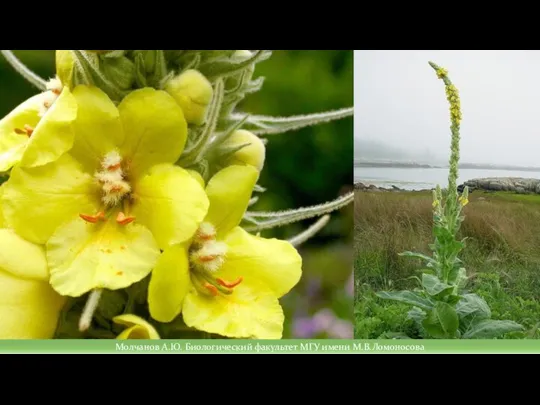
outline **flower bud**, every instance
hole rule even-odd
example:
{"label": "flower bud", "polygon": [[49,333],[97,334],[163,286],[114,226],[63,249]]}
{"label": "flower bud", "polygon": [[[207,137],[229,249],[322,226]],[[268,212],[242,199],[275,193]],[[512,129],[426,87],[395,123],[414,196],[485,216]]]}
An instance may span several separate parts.
{"label": "flower bud", "polygon": [[121,90],[129,90],[135,81],[135,64],[125,56],[114,58],[107,58],[102,61],[102,69],[105,76],[118,86]]}
{"label": "flower bud", "polygon": [[236,50],[234,54],[233,53],[233,58],[239,59],[242,60],[247,59],[252,56],[252,55],[251,51],[247,50]]}
{"label": "flower bud", "polygon": [[196,70],[190,69],[185,71],[178,76],[168,81],[165,86],[165,90],[171,95],[182,108],[186,121],[191,124],[202,125],[205,121],[208,108],[213,96],[213,89],[211,84],[206,77]]}
{"label": "flower bud", "polygon": [[55,59],[56,67],[56,72],[58,77],[63,85],[71,88],[74,69],[74,56],[70,50],[56,50],[56,55]]}
{"label": "flower bud", "polygon": [[149,323],[143,319],[135,315],[129,314],[123,314],[113,318],[113,322],[120,325],[127,326],[128,328],[121,332],[116,338],[122,340],[127,339],[160,339],[159,335],[155,328]]}
{"label": "flower bud", "polygon": [[261,171],[264,165],[265,159],[265,146],[262,140],[257,136],[246,130],[236,130],[231,135],[221,146],[225,150],[230,150],[245,144],[248,144],[230,155],[226,159],[226,165],[232,165],[237,164],[250,165]]}
{"label": "flower bud", "polygon": [[11,230],[5,229],[0,229],[0,339],[48,339],[53,338],[64,299],[53,290],[48,281],[49,276],[45,254],[42,247],[31,243],[21,238]]}

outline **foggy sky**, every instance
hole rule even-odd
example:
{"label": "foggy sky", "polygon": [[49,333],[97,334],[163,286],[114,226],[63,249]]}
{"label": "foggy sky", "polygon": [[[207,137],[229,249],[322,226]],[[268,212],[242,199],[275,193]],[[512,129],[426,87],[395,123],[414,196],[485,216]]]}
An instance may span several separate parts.
{"label": "foggy sky", "polygon": [[355,50],[355,138],[379,140],[394,146],[421,153],[428,148],[445,158],[449,155],[450,133],[450,123],[448,105],[442,80],[438,79],[434,70],[427,63],[432,61],[448,70],[450,78],[460,92],[463,118],[461,125],[461,162],[540,166],[540,51],[432,50],[428,51],[371,51]]}

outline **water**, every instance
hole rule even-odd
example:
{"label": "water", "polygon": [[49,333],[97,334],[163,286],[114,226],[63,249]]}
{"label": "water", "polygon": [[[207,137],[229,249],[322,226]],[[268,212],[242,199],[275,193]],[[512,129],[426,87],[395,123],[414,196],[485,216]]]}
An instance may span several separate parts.
{"label": "water", "polygon": [[[354,167],[354,181],[363,183],[368,185],[372,184],[379,187],[389,188],[394,185],[402,189],[413,190],[430,189],[439,184],[443,187],[447,186],[448,168],[396,168],[364,167]],[[474,169],[460,169],[459,174],[458,185],[470,180],[477,178],[494,177],[509,177],[540,178],[540,172],[504,170]]]}

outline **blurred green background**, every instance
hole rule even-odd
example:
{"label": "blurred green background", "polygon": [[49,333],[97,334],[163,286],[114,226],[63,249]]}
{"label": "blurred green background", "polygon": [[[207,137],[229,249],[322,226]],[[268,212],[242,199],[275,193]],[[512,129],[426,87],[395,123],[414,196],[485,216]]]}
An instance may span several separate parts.
{"label": "blurred green background", "polygon": [[[353,190],[353,118],[342,120],[283,134],[268,136],[266,164],[259,183],[268,190],[252,209],[277,210],[294,208],[322,203],[336,198],[341,194]],[[298,286],[282,299],[286,317],[284,338],[327,338],[353,338],[352,256],[353,226],[353,204],[333,214],[329,224],[315,237],[299,248],[304,260],[303,276]],[[281,116],[327,111],[353,105],[353,51],[325,50],[295,50],[291,51],[275,51],[270,59],[257,65],[255,76],[263,76],[267,79],[261,91],[248,97],[238,106],[240,110],[254,114]],[[0,116],[4,116],[17,105],[38,92],[17,73],[1,58],[0,63]],[[25,50],[14,52],[25,64],[42,77],[49,78],[54,75],[54,50]],[[308,221],[262,233],[263,236],[287,238],[311,225],[315,220]]]}

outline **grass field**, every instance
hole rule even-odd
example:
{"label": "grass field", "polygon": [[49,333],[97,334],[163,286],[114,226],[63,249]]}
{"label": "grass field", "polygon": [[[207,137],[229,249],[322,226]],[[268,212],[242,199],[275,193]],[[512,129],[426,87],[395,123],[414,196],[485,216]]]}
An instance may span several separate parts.
{"label": "grass field", "polygon": [[[520,195],[508,193],[488,193],[476,191],[469,196],[470,203],[464,208],[465,219],[458,237],[467,237],[466,246],[461,256],[470,278],[469,283],[471,289],[486,300],[492,311],[492,318],[513,320],[525,326],[525,331],[505,334],[506,339],[540,338],[540,195]],[[408,305],[379,299],[373,294],[377,291],[411,289],[418,285],[416,277],[421,269],[419,261],[410,258],[397,256],[401,252],[409,250],[430,254],[428,244],[432,243],[432,192],[356,192],[355,204],[355,338],[370,339],[392,337],[392,333],[404,333],[413,338],[422,338],[412,321],[407,319]]]}

